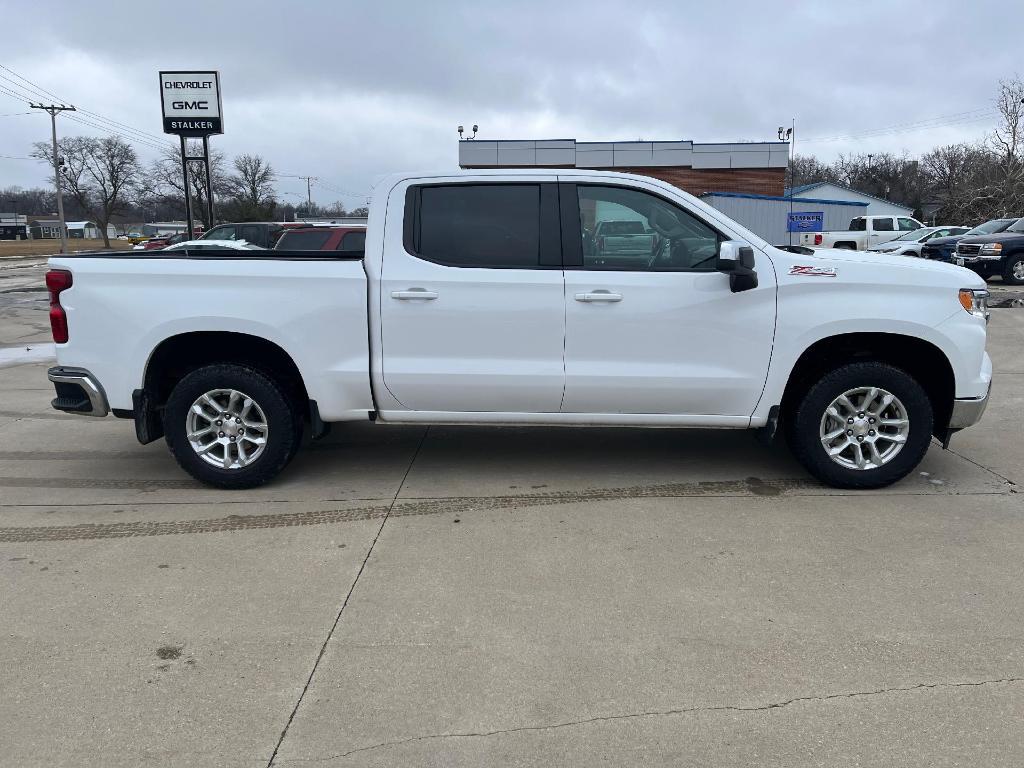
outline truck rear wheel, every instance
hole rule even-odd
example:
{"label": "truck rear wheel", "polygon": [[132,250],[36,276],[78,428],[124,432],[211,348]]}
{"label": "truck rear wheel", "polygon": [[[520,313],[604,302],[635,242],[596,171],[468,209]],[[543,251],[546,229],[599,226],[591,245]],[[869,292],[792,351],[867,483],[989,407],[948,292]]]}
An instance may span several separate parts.
{"label": "truck rear wheel", "polygon": [[224,489],[246,489],[264,484],[281,472],[295,454],[301,438],[302,423],[291,401],[276,382],[261,372],[244,366],[229,364],[216,364],[202,367],[184,376],[171,393],[164,410],[164,425],[168,446],[181,467],[201,482]]}
{"label": "truck rear wheel", "polygon": [[808,389],[788,422],[787,435],[794,454],[810,473],[826,484],[841,488],[863,489],[885,487],[904,477],[920,463],[929,447],[933,425],[933,410],[927,394],[916,380],[900,369],[877,361],[845,365],[828,373]]}

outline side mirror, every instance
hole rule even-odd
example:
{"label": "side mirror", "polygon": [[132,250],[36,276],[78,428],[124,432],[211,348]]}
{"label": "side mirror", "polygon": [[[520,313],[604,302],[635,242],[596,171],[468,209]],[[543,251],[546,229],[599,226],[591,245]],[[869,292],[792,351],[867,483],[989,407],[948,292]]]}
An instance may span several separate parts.
{"label": "side mirror", "polygon": [[758,284],[757,274],[755,270],[755,260],[753,247],[743,242],[735,240],[728,240],[720,244],[716,266],[716,270],[730,275],[730,288],[732,292],[740,292],[756,288]]}

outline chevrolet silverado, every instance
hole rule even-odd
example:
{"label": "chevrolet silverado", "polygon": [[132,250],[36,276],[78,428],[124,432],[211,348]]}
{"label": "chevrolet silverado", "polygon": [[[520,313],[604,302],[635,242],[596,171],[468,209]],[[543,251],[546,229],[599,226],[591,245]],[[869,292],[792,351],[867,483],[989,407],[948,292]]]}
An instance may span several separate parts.
{"label": "chevrolet silverado", "polygon": [[[921,461],[934,435],[947,445],[951,434],[979,420],[989,395],[993,367],[986,352],[986,283],[972,271],[934,261],[834,250],[780,250],[689,194],[653,178],[599,171],[523,169],[394,176],[380,183],[370,211],[364,251],[148,252],[143,259],[130,252],[54,256],[46,278],[58,365],[48,372],[57,392],[53,407],[71,413],[132,419],[140,443],[164,438],[183,469],[205,483],[224,488],[250,488],[274,478],[296,454],[304,434],[317,440],[332,423],[623,426],[758,429],[768,438],[779,430],[808,471],[827,484],[851,488],[881,487],[906,475]],[[658,238],[646,258],[585,249],[581,211],[600,220],[637,219]]]}

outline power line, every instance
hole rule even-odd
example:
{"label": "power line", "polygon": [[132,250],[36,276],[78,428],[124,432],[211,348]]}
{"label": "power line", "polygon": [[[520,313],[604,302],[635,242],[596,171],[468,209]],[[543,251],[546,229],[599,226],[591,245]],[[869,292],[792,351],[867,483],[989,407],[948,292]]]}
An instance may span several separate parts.
{"label": "power line", "polygon": [[912,122],[898,124],[841,135],[807,138],[802,139],[803,143],[810,142],[816,143],[847,140],[854,140],[871,137],[960,125],[988,120],[997,115],[997,111],[991,108],[982,108],[959,113],[955,113]]}
{"label": "power line", "polygon": [[[111,131],[127,139],[136,138],[140,141],[153,141],[160,142],[164,141],[163,137],[121,122],[84,108],[78,107],[79,112],[101,122],[106,123],[119,129],[123,132],[128,132],[129,136],[125,136],[121,132]],[[23,93],[38,97],[47,94],[46,98],[55,98],[59,101],[65,101],[6,66],[0,64],[0,69],[5,70],[31,86],[31,89],[0,73],[0,78]],[[9,95],[14,95],[4,86],[0,83],[0,88],[6,89]],[[165,145],[161,144],[161,149]]]}

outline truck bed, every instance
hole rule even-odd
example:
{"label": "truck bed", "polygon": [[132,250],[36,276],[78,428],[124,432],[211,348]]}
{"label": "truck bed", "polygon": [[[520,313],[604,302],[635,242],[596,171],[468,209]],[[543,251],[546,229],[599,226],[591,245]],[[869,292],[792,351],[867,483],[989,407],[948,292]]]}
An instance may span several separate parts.
{"label": "truck bed", "polygon": [[287,352],[302,374],[310,398],[316,401],[324,420],[364,419],[373,406],[368,373],[369,361],[367,281],[360,253],[270,250],[266,251],[173,251],[85,253],[53,256],[50,267],[71,271],[74,284],[60,295],[68,317],[69,342],[57,345],[58,363],[90,369],[104,385],[111,409],[132,409],[132,392],[142,387],[147,361],[163,341],[183,334],[214,333],[246,334],[269,340]]}

